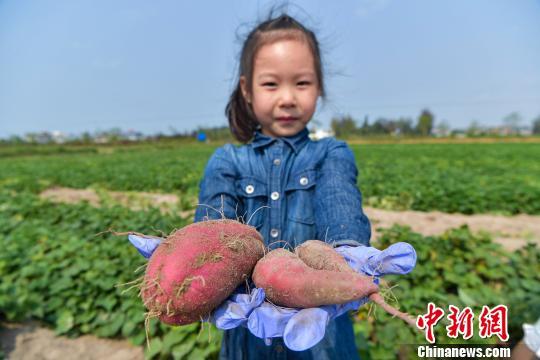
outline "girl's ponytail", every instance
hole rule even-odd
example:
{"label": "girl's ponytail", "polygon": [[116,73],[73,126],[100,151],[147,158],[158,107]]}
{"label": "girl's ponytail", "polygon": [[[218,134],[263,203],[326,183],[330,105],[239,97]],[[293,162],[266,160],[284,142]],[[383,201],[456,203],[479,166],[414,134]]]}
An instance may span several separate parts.
{"label": "girl's ponytail", "polygon": [[240,83],[238,83],[236,88],[231,95],[225,110],[225,114],[228,118],[230,130],[235,138],[242,143],[246,143],[250,141],[259,125],[258,124],[249,105],[246,101],[242,93]]}

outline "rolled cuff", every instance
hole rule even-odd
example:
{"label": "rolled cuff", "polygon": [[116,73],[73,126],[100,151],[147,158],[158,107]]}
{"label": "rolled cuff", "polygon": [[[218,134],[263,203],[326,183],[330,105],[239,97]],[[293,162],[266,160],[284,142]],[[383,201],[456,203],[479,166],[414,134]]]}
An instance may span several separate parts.
{"label": "rolled cuff", "polygon": [[333,242],[334,249],[335,248],[341,246],[366,246],[366,245],[356,240],[340,240]]}

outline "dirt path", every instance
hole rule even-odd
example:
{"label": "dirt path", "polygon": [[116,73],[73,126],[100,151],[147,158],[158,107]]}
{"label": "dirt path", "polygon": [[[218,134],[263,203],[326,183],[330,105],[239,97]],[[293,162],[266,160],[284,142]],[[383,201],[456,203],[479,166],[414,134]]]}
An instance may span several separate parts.
{"label": "dirt path", "polygon": [[[98,207],[105,203],[122,205],[133,210],[141,210],[148,207],[158,207],[164,212],[168,212],[177,210],[179,200],[177,195],[171,194],[125,191],[127,192],[109,191],[97,191],[93,189],[78,189],[59,187],[54,187],[41,192],[40,197],[56,202],[69,203],[75,203],[83,201],[87,201],[92,206]],[[193,212],[187,211],[180,211],[181,217],[191,216]],[[196,203],[197,199],[195,197],[192,202]]]}
{"label": "dirt path", "polygon": [[134,346],[126,341],[120,340],[100,339],[96,337],[87,335],[75,339],[71,339],[61,336],[56,336],[52,330],[40,327],[38,323],[12,324],[2,323],[0,329],[0,346],[7,359],[14,360],[63,360],[67,359],[88,360],[140,360],[144,359],[143,348]]}
{"label": "dirt path", "polygon": [[[406,225],[411,227],[416,232],[426,235],[439,235],[449,229],[458,227],[464,224],[468,225],[473,232],[483,231],[492,235],[494,240],[509,250],[513,250],[522,246],[529,241],[534,242],[540,245],[540,216],[520,215],[511,217],[485,214],[475,215],[450,214],[439,212],[397,211],[384,210],[368,207],[364,209],[371,222],[374,234],[373,239],[377,239],[379,235],[377,228],[385,228],[390,227],[394,224]],[[105,202],[119,204],[137,210],[151,205],[160,207],[165,212],[178,211],[181,217],[193,217],[193,211],[181,211],[177,209],[178,197],[173,194],[165,194],[138,192],[97,192],[91,189],[52,188],[43,192],[40,196],[52,201],[72,203],[80,201],[87,201],[94,206],[99,206]],[[192,199],[191,203],[196,203],[196,199]]]}
{"label": "dirt path", "polygon": [[395,224],[406,225],[411,227],[413,231],[420,233],[427,236],[441,234],[450,229],[459,227],[465,224],[474,232],[487,232],[492,236],[494,241],[501,244],[508,250],[514,250],[523,246],[528,242],[534,242],[540,245],[540,216],[525,215],[511,216],[513,217],[494,215],[474,215],[450,214],[439,212],[397,211],[391,211],[372,208],[366,208],[365,213],[372,222],[372,228],[375,229],[374,238],[380,235],[375,228],[387,228]]}

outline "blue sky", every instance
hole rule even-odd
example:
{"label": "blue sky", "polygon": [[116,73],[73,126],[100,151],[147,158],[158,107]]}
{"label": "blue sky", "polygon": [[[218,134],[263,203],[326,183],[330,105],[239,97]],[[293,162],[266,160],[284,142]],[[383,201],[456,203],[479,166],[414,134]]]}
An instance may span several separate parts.
{"label": "blue sky", "polygon": [[[69,133],[110,129],[116,127],[150,133],[191,130],[199,126],[216,126],[227,124],[223,111],[234,82],[240,44],[236,37],[265,15],[272,1],[234,0],[223,1],[55,0],[1,0],[0,5],[0,137],[42,130],[58,130]],[[290,2],[290,14],[314,29],[320,40],[324,55],[328,98],[314,116],[322,125],[328,125],[332,116],[350,114],[361,121],[366,115],[372,121],[380,117],[417,117],[422,108],[429,108],[435,115],[436,122],[444,120],[453,128],[466,127],[474,120],[483,125],[499,125],[507,114],[518,110],[525,126],[540,114],[540,0],[399,0],[348,0],[336,2],[307,0]]]}

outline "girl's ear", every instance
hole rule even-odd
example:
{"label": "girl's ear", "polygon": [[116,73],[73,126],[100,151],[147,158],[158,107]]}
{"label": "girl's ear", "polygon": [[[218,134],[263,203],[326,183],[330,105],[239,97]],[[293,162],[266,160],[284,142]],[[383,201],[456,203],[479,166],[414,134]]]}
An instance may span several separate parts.
{"label": "girl's ear", "polygon": [[243,96],[247,103],[251,103],[251,100],[249,94],[247,90],[247,85],[245,76],[242,75],[240,78],[240,85],[242,93]]}

